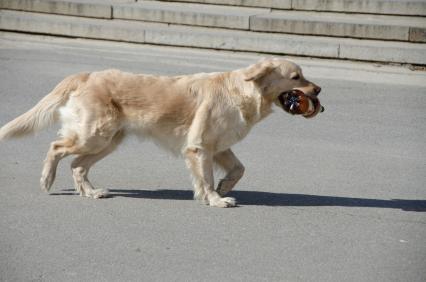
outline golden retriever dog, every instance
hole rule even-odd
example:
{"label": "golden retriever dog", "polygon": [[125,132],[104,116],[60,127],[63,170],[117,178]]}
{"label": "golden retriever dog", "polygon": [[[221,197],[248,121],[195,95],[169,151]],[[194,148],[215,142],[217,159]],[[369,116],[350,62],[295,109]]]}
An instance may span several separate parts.
{"label": "golden retriever dog", "polygon": [[[84,73],[68,76],[35,106],[0,129],[0,140],[20,136],[37,131],[59,120],[62,124],[59,134],[60,138],[52,143],[45,159],[40,182],[42,190],[49,191],[54,181],[58,162],[67,155],[77,155],[71,165],[75,188],[79,195],[94,198],[99,198],[107,196],[108,191],[104,189],[94,189],[88,178],[88,171],[95,163],[109,154],[118,146],[126,134],[132,133],[153,139],[158,145],[183,156],[193,177],[194,198],[216,207],[231,207],[236,205],[235,198],[224,197],[235,185],[243,175],[244,167],[231,150],[232,146],[244,138],[253,126],[271,113],[273,104],[282,107],[279,97],[282,93],[298,89],[310,95],[318,95],[321,88],[304,78],[301,68],[295,63],[283,59],[269,58],[245,68],[228,72],[214,73],[203,73],[170,77],[141,74],[134,74],[112,69],[98,72]],[[215,190],[213,175],[214,163],[227,173]]]}

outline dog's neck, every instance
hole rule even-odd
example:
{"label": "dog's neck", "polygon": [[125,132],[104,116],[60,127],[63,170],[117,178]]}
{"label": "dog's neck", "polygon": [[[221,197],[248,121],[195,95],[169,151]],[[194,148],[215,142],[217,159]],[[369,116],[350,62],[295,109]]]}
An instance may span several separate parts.
{"label": "dog's neck", "polygon": [[272,113],[272,108],[273,100],[270,95],[264,95],[262,91],[255,82],[251,81],[245,81],[241,73],[236,71],[237,72],[231,72],[229,76],[234,76],[228,81],[232,81],[234,83],[227,85],[230,92],[239,91],[241,95],[238,95],[239,99],[237,102],[241,107],[242,114],[245,120],[251,125],[253,125],[263,119],[271,113]]}

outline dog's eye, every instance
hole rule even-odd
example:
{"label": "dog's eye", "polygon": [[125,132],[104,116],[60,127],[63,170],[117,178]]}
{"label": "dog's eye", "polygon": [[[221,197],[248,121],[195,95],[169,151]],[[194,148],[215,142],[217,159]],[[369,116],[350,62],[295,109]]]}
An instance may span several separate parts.
{"label": "dog's eye", "polygon": [[294,80],[299,80],[300,79],[300,75],[299,74],[295,74],[291,76],[291,79]]}

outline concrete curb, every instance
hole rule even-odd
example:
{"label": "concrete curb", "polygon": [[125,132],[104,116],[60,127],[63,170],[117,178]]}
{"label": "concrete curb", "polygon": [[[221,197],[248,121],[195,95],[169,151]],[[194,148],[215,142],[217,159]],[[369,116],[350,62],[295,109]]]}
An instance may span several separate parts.
{"label": "concrete curb", "polygon": [[426,49],[424,44],[416,43],[390,42],[371,40],[346,39],[314,36],[316,37],[282,34],[273,34],[213,28],[181,26],[156,23],[146,23],[134,21],[91,19],[75,17],[11,11],[1,10],[0,15],[0,29],[5,30],[38,33],[121,41],[156,44],[228,50],[261,52],[279,54],[320,57],[387,62],[419,64],[426,65]]}

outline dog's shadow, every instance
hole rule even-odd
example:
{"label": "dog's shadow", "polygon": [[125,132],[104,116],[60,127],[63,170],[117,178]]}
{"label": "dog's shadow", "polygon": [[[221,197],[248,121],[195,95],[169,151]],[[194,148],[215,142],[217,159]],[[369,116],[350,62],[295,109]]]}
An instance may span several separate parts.
{"label": "dog's shadow", "polygon": [[[236,198],[239,205],[278,206],[298,206],[305,207],[326,206],[349,207],[362,207],[400,209],[406,211],[426,212],[426,200],[413,200],[393,199],[389,200],[361,198],[326,196],[302,194],[295,194],[249,191],[233,191],[228,195]],[[192,200],[194,193],[190,190],[180,190],[168,189],[152,190],[130,189],[110,189],[109,197],[123,197],[151,199],[174,200]],[[74,194],[69,191],[64,193],[52,193],[55,195]]]}

